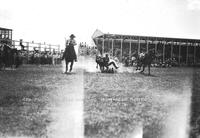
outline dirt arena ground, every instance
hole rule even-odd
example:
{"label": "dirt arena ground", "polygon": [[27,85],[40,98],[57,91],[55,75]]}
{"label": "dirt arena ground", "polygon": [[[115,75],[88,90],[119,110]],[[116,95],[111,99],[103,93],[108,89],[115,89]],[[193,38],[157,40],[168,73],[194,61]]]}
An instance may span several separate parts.
{"label": "dirt arena ground", "polygon": [[[92,64],[92,68],[88,68],[81,61],[76,63],[73,73],[67,75],[62,73],[63,71],[62,66],[43,66],[25,65],[16,70],[12,70],[0,71],[0,137],[14,138],[19,137],[37,138],[41,137],[56,138],[81,138],[85,137],[90,138],[165,138],[187,138],[189,134],[191,95],[195,85],[196,92],[199,91],[198,79],[199,69],[195,70],[196,81],[193,80],[194,69],[190,68],[152,68],[152,76],[148,76],[143,74],[128,71],[112,74],[99,73],[95,68],[96,65]],[[195,116],[198,116],[198,109],[195,109]],[[196,103],[192,102],[192,105]]]}
{"label": "dirt arena ground", "polygon": [[140,73],[119,73],[113,74],[91,73],[85,73],[84,76],[84,108],[85,136],[88,138],[139,138],[189,138],[189,126],[191,95],[192,91],[193,72],[193,68],[152,68],[152,76],[148,76]]}
{"label": "dirt arena ground", "polygon": [[27,66],[25,65],[16,70],[8,70],[0,72],[0,137],[19,137],[23,137],[27,138],[31,137],[37,138],[41,137],[56,138],[76,137],[78,138],[83,136],[82,128],[82,116],[83,108],[82,104],[83,98],[83,82],[82,71],[76,68],[73,73],[67,75],[62,73],[62,66],[41,66],[29,65]]}

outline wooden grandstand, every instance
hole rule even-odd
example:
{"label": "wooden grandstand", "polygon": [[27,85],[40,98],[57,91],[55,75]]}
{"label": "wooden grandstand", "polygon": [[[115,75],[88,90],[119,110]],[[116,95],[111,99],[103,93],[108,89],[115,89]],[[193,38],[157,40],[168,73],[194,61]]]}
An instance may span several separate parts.
{"label": "wooden grandstand", "polygon": [[157,53],[158,60],[164,62],[169,59],[176,59],[178,64],[181,65],[200,65],[200,40],[198,39],[175,38],[162,37],[146,36],[131,35],[111,34],[105,34],[98,30],[96,30],[93,35],[92,38],[101,54],[108,53],[112,56],[116,56],[120,58],[121,60],[124,56],[128,56],[130,57],[136,53],[137,52],[147,52],[150,50],[155,50],[155,53]]}
{"label": "wooden grandstand", "polygon": [[4,28],[0,27],[0,44],[4,44],[2,43],[7,44],[11,45],[12,43],[12,29]]}

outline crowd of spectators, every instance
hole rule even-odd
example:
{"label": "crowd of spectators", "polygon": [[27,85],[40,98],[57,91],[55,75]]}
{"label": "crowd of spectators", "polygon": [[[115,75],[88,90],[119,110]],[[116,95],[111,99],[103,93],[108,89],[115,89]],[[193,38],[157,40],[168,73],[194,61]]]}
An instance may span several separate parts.
{"label": "crowd of spectators", "polygon": [[42,52],[36,51],[19,51],[19,57],[21,60],[22,64],[30,64],[45,65],[52,65],[61,64],[61,60],[62,54],[61,52],[57,52],[41,51]]}
{"label": "crowd of spectators", "polygon": [[95,56],[97,53],[97,48],[93,46],[81,45],[80,43],[78,53],[80,56]]}
{"label": "crowd of spectators", "polygon": [[[151,63],[152,67],[174,67],[179,65],[178,62],[179,61],[175,58],[166,58],[164,62],[162,58],[155,58],[152,64]],[[127,56],[123,56],[122,59],[122,63],[125,64],[123,65],[127,67],[132,66],[136,66],[137,62],[137,61],[136,57],[132,56],[132,57]]]}

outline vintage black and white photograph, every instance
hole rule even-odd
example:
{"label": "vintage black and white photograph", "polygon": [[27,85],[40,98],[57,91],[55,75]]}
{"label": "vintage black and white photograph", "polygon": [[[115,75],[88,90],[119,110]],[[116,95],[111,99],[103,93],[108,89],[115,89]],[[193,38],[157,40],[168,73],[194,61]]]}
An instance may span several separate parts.
{"label": "vintage black and white photograph", "polygon": [[200,138],[200,0],[0,0],[0,126],[0,138]]}

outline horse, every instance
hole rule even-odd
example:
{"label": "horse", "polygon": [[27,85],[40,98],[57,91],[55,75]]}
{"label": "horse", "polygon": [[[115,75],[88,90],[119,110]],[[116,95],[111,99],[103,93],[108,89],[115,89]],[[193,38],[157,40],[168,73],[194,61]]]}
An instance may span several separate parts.
{"label": "horse", "polygon": [[102,72],[106,66],[106,63],[104,62],[104,58],[100,56],[97,55],[96,58],[96,62],[97,64],[96,66],[97,70],[99,65],[99,67]]}
{"label": "horse", "polygon": [[4,44],[2,46],[1,44],[0,51],[0,70],[3,70],[1,69],[5,70],[5,67],[15,68],[19,67],[20,64],[19,59],[19,54],[17,50],[17,49],[14,48],[14,49],[9,46],[10,45]]}
{"label": "horse", "polygon": [[71,63],[70,66],[70,73],[72,70],[74,61],[77,61],[77,58],[74,47],[74,46],[70,44],[68,45],[67,45],[63,54],[62,59],[62,60],[65,59],[66,67],[66,72],[64,73],[67,73],[68,69],[68,64]]}
{"label": "horse", "polygon": [[142,57],[140,54],[136,53],[135,52],[132,56],[132,60],[131,58],[132,63],[131,63],[133,66],[133,63],[136,63],[136,70],[141,70],[142,64],[144,58],[144,54]]}
{"label": "horse", "polygon": [[142,68],[143,68],[141,72],[142,74],[147,66],[148,68],[148,75],[150,75],[150,68],[152,63],[155,58],[155,53],[152,51],[154,50],[150,51],[149,52],[144,54],[144,57],[140,58],[138,56],[137,61],[137,66],[136,70],[140,70],[142,66]]}

